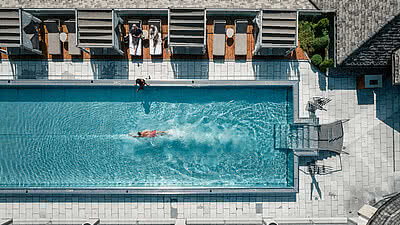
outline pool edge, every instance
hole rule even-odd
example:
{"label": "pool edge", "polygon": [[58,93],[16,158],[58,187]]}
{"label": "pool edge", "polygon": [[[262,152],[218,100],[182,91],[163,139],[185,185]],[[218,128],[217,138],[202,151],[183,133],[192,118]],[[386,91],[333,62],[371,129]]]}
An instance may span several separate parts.
{"label": "pool edge", "polygon": [[[164,187],[156,188],[121,187],[99,188],[42,188],[0,188],[0,194],[24,194],[28,195],[35,194],[60,194],[64,195],[111,194],[127,195],[138,194],[157,194],[161,195],[174,194],[259,194],[298,193],[299,189],[299,171],[298,156],[293,154],[294,159],[293,187],[285,188],[244,188],[236,187],[232,188],[216,187],[203,187],[195,188],[191,187],[179,188],[181,187],[173,188]],[[149,82],[153,86],[173,86],[196,87],[219,86],[261,86],[284,87],[292,87],[293,109],[293,123],[310,123],[311,118],[299,118],[299,80],[273,81],[245,80],[238,81],[220,80],[216,81],[204,80],[181,80],[177,81],[151,80]],[[56,86],[79,87],[105,87],[109,86],[116,87],[129,87],[134,85],[134,81],[119,81],[114,80],[102,81],[55,81],[19,80],[10,82],[4,81],[0,81],[0,87],[4,88],[33,87],[47,87]]]}

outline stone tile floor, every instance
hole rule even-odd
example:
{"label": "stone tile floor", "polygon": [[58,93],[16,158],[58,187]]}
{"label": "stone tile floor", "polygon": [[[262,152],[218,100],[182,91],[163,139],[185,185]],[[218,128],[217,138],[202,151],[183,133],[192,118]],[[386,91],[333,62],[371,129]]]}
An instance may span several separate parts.
{"label": "stone tile floor", "polygon": [[279,60],[269,61],[247,61],[243,60],[231,61],[217,60],[213,61],[203,60],[193,61],[175,60],[129,61],[121,60],[115,61],[105,60],[63,61],[13,61],[3,60],[0,64],[0,79],[12,79],[16,77],[20,79],[33,79],[67,80],[122,79],[134,80],[137,78],[149,78],[157,80],[174,79],[198,79],[221,80],[258,80],[262,79],[275,80],[298,80],[301,65],[308,62],[304,61],[283,61]]}
{"label": "stone tile floor", "polygon": [[128,61],[120,60],[116,61],[98,60],[72,61],[13,61],[3,60],[0,64],[0,79],[6,79],[21,78],[59,80],[83,80],[106,79],[125,79],[134,80],[137,78],[149,78],[157,80],[174,79],[198,79],[221,80],[298,80],[301,65],[308,62],[302,61],[249,61],[239,60],[232,62],[220,60],[210,61],[157,60],[147,61]]}
{"label": "stone tile floor", "polygon": [[[327,106],[327,110],[316,113],[322,123],[329,122],[339,119],[351,119],[344,126],[346,151],[350,154],[339,156],[326,153],[315,159],[319,165],[329,166],[333,168],[328,175],[307,175],[306,159],[300,159],[299,190],[298,194],[240,195],[213,196],[201,195],[183,196],[169,195],[135,196],[88,195],[84,196],[10,196],[0,195],[0,218],[60,218],[64,219],[97,217],[104,218],[197,218],[250,217],[259,216],[281,218],[304,217],[355,217],[358,209],[365,203],[373,203],[383,196],[400,190],[400,179],[398,175],[400,154],[399,139],[400,118],[399,111],[399,87],[392,87],[389,79],[385,80],[383,89],[357,91],[355,77],[328,78],[313,69],[308,62],[294,62],[275,61],[262,63],[261,68],[265,65],[267,69],[261,69],[263,75],[262,79],[271,79],[283,77],[291,79],[300,79],[299,91],[300,115],[306,116],[305,102],[313,96],[324,96],[333,99]],[[228,63],[208,65],[209,79],[217,77],[221,79],[257,79],[256,67],[248,62],[244,64]],[[164,62],[161,62],[161,71],[158,66],[151,68],[153,64],[140,65],[140,69],[132,74],[146,71],[150,74],[156,74],[156,67],[162,78]],[[190,71],[202,71],[202,64],[198,67],[189,63]],[[169,77],[173,66],[167,65],[168,79],[180,77]],[[236,77],[237,64],[240,64],[240,74]],[[233,67],[235,76],[230,77],[229,72]],[[291,63],[299,65],[289,70]],[[137,78],[129,73],[129,79]],[[210,76],[212,69],[214,67],[214,75]],[[128,65],[128,71],[132,71],[130,65]],[[68,70],[75,69],[68,66]],[[4,72],[3,64],[0,67]],[[186,65],[180,65],[183,69]]]}

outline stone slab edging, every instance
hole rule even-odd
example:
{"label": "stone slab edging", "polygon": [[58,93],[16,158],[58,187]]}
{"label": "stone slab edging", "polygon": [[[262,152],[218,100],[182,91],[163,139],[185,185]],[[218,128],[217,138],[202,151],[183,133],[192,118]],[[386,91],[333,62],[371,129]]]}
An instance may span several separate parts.
{"label": "stone slab edging", "polygon": [[39,219],[30,218],[26,219],[11,219],[12,224],[52,224],[59,225],[64,224],[81,225],[93,220],[99,221],[99,224],[117,224],[126,225],[130,224],[145,225],[161,224],[166,225],[177,225],[179,222],[185,225],[198,225],[203,224],[207,225],[211,224],[216,225],[221,224],[221,225],[225,224],[232,225],[236,224],[255,225],[267,225],[273,222],[280,224],[294,224],[298,225],[307,224],[347,224],[349,220],[345,217],[337,217],[305,218],[301,217],[287,218],[270,218],[258,216],[250,218],[245,217],[241,218],[202,218],[162,219],[105,219],[101,218],[91,219]]}

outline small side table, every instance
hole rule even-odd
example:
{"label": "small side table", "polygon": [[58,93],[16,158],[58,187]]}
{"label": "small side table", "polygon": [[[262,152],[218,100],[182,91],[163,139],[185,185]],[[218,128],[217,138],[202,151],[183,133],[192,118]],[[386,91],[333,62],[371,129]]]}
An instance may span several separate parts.
{"label": "small side table", "polygon": [[234,30],[231,28],[227,28],[226,31],[226,35],[228,38],[232,38],[234,34]]}
{"label": "small side table", "polygon": [[67,39],[67,33],[63,32],[61,33],[60,34],[60,41],[64,43]]}

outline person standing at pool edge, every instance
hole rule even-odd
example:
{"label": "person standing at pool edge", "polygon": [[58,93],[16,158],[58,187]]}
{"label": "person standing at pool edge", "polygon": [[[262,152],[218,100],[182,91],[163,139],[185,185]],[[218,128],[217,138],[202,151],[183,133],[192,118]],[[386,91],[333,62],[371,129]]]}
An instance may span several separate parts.
{"label": "person standing at pool edge", "polygon": [[145,85],[150,86],[150,85],[146,83],[144,79],[143,79],[137,78],[139,79],[136,79],[135,87],[137,85],[139,85],[139,89],[138,87],[137,92],[139,92],[139,90],[143,90]]}

